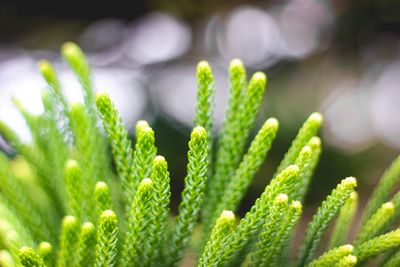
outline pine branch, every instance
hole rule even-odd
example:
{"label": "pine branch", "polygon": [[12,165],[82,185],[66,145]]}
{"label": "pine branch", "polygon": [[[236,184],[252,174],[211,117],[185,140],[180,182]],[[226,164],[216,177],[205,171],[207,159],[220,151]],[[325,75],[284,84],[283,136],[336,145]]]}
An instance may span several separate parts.
{"label": "pine branch", "polygon": [[242,61],[235,59],[231,61],[229,69],[230,81],[229,96],[227,108],[225,112],[225,117],[219,137],[216,155],[215,172],[212,178],[208,183],[207,196],[208,201],[205,204],[204,216],[207,217],[211,215],[214,207],[218,202],[222,194],[221,189],[224,189],[224,183],[226,183],[227,177],[231,176],[235,170],[240,159],[243,149],[239,147],[240,139],[247,140],[247,136],[242,130],[244,129],[239,125],[242,123],[241,119],[244,108],[242,108],[246,91],[247,76]]}
{"label": "pine branch", "polygon": [[45,266],[42,259],[40,258],[32,248],[28,247],[22,247],[19,252],[20,261],[22,265],[22,266],[29,267],[45,267]]}
{"label": "pine branch", "polygon": [[234,231],[235,221],[235,216],[233,212],[226,210],[224,210],[219,217],[216,222],[211,234],[210,238],[207,243],[205,247],[204,251],[199,261],[199,266],[203,267],[214,266],[222,266],[221,257],[223,250],[229,243],[231,238]]}
{"label": "pine branch", "polygon": [[135,194],[138,185],[141,181],[143,179],[150,176],[152,166],[152,162],[157,153],[157,149],[155,146],[155,141],[154,132],[147,122],[142,120],[137,122],[136,127],[136,137],[137,141],[135,145],[135,149],[133,157],[133,178],[130,185],[130,194],[128,199],[129,203],[131,203]]}
{"label": "pine branch", "polygon": [[[213,149],[213,118],[214,100],[215,90],[214,79],[211,68],[207,61],[200,61],[197,66],[197,97],[196,112],[194,122],[195,126],[200,126],[204,127],[207,132],[208,152],[208,160],[211,164],[213,157],[212,153]],[[208,173],[211,174],[211,168]]]}
{"label": "pine branch", "polygon": [[356,185],[356,179],[352,177],[349,177],[345,179],[338,185],[321,205],[318,209],[312,220],[309,224],[307,228],[306,234],[302,245],[299,259],[298,266],[304,266],[310,262],[314,256],[315,253],[321,240],[322,236],[329,224],[334,218],[347,200],[352,192],[353,192]]}
{"label": "pine branch", "polygon": [[358,204],[358,194],[355,192],[351,192],[350,196],[346,202],[340,210],[339,214],[329,240],[328,248],[332,249],[339,246],[344,244],[348,235],[357,210]]}
{"label": "pine branch", "polygon": [[318,267],[331,266],[337,263],[343,259],[341,258],[347,257],[345,256],[351,255],[354,249],[352,245],[347,244],[342,246],[336,247],[330,250],[329,250],[316,259],[314,259],[311,263],[306,266],[309,267]]}
{"label": "pine branch", "polygon": [[400,156],[398,156],[386,170],[380,179],[378,184],[372,194],[364,210],[361,222],[364,224],[377,210],[384,202],[389,201],[392,190],[399,182],[400,176]]}
{"label": "pine branch", "polygon": [[110,210],[105,210],[101,215],[99,221],[99,225],[97,231],[97,240],[95,256],[95,267],[111,267],[115,265],[116,261],[117,248],[118,236],[118,220],[116,215],[114,211]]}
{"label": "pine branch", "polygon": [[351,267],[356,266],[357,262],[358,262],[358,258],[356,256],[352,255],[349,255],[344,257],[333,266],[336,267]]}
{"label": "pine branch", "polygon": [[67,267],[71,265],[73,261],[74,257],[75,247],[78,239],[79,229],[79,223],[76,217],[70,215],[63,218],[62,222],[60,240],[59,250],[57,258],[57,267]]}
{"label": "pine branch", "polygon": [[151,266],[154,253],[153,247],[156,233],[155,224],[156,219],[154,213],[155,205],[159,204],[153,201],[155,193],[154,182],[150,179],[145,177],[138,186],[137,192],[131,205],[128,221],[129,221],[122,252],[121,261],[121,266]]}
{"label": "pine branch", "polygon": [[82,180],[81,173],[81,169],[77,161],[73,160],[69,160],[65,167],[65,183],[67,194],[67,200],[68,204],[67,209],[68,214],[75,216],[80,221],[82,214],[82,198],[83,192],[81,192]]}
{"label": "pine branch", "polygon": [[182,200],[178,208],[179,214],[176,219],[175,229],[173,230],[171,244],[168,255],[168,266],[176,266],[183,256],[184,252],[188,245],[191,234],[199,215],[203,202],[205,185],[207,180],[208,158],[207,131],[202,127],[198,126],[193,129],[189,143],[188,161],[187,168],[187,175],[185,178],[185,187],[182,193]]}
{"label": "pine branch", "polygon": [[394,248],[400,245],[400,228],[395,230],[378,236],[365,242],[360,245],[356,247],[354,254],[358,259],[360,263],[385,251],[391,248]]}
{"label": "pine branch", "polygon": [[[93,188],[96,182],[102,177],[103,171],[107,166],[104,162],[98,148],[96,148],[97,144],[94,140],[96,137],[92,135],[95,130],[92,126],[89,115],[83,105],[79,103],[73,103],[70,108],[69,114],[71,121],[71,127],[74,138],[74,146],[77,152],[76,157],[77,161],[79,161],[81,166],[85,166],[82,170],[81,176],[82,186],[84,188]],[[93,209],[92,208],[93,204],[90,190],[86,190],[82,191],[82,199],[87,201],[83,207],[82,215],[84,219],[94,219]],[[98,165],[103,164],[103,167]]]}
{"label": "pine branch", "polygon": [[92,264],[93,260],[96,242],[96,230],[93,224],[89,222],[85,222],[81,226],[76,249],[76,256],[74,260],[74,264],[71,266],[78,266],[76,267],[85,266],[89,266]]}
{"label": "pine branch", "polygon": [[110,194],[108,185],[104,182],[101,181],[96,183],[94,191],[94,197],[96,201],[96,211],[98,215],[99,217],[103,211],[107,210],[111,210],[113,209],[112,200]]}
{"label": "pine branch", "polygon": [[[321,141],[319,137],[314,136],[310,140],[307,145],[307,146],[311,148],[311,154],[310,158],[307,162],[307,166],[303,167],[300,175],[300,179],[298,195],[293,196],[293,199],[297,199],[301,202],[303,202],[309,187],[312,177],[319,162],[319,160],[321,152]],[[295,160],[299,160],[301,159],[297,159]]]}
{"label": "pine branch", "polygon": [[383,267],[396,267],[400,266],[400,251],[398,251],[390,257],[383,265]]}
{"label": "pine branch", "polygon": [[298,155],[303,147],[309,142],[312,137],[316,135],[317,132],[321,125],[323,118],[320,113],[312,113],[303,125],[299,131],[297,135],[293,141],[289,149],[285,155],[284,158],[279,165],[276,172],[275,176],[285,168],[291,164],[294,164],[295,160],[297,159]]}
{"label": "pine branch", "polygon": [[96,96],[96,102],[97,108],[102,118],[103,125],[112,148],[114,160],[119,178],[122,182],[123,190],[127,200],[130,199],[132,187],[134,184],[134,175],[133,154],[132,144],[127,131],[117,110],[112,103],[109,97],[106,93],[98,93]]}
{"label": "pine branch", "polygon": [[65,59],[76,76],[81,84],[83,89],[84,95],[84,99],[85,105],[88,109],[90,116],[94,119],[94,97],[91,79],[91,72],[90,67],[86,58],[79,46],[71,42],[66,42],[62,47],[61,52]]}
{"label": "pine branch", "polygon": [[252,266],[278,266],[283,249],[292,232],[294,227],[300,216],[302,211],[302,206],[299,201],[295,201],[289,205],[288,202],[288,196],[284,194],[280,194],[274,199],[273,205],[264,225],[258,237],[258,241],[252,254]]}
{"label": "pine branch", "polygon": [[289,192],[291,186],[298,175],[299,169],[296,165],[291,165],[283,171],[267,186],[262,194],[256,201],[249,212],[247,212],[244,218],[240,222],[234,235],[231,239],[230,243],[224,250],[221,262],[227,263],[233,260],[242,250],[248,243],[248,242],[254,238],[259,231],[270,211],[270,205],[277,195],[282,192]]}
{"label": "pine branch", "polygon": [[53,246],[48,242],[41,242],[38,247],[38,254],[39,256],[43,261],[46,266],[54,266],[53,259]]}
{"label": "pine branch", "polygon": [[167,231],[169,211],[169,205],[171,193],[170,190],[170,176],[168,170],[168,166],[166,161],[164,157],[160,156],[156,156],[153,161],[152,164],[151,178],[154,183],[155,190],[154,199],[153,198],[154,204],[154,216],[156,220],[154,226],[155,230],[157,233],[154,237],[150,246],[154,251],[154,259],[150,259],[151,263],[155,260],[159,262],[161,261],[161,257],[163,256],[164,244],[167,239]]}
{"label": "pine branch", "polygon": [[215,208],[213,219],[224,209],[229,209],[235,211],[246,192],[255,174],[259,169],[265,158],[270,148],[278,130],[278,121],[272,117],[266,121],[255,137],[238,168],[226,188],[223,196],[216,209]]}
{"label": "pine branch", "polygon": [[366,241],[371,239],[376,236],[380,234],[391,221],[394,215],[395,211],[395,205],[391,202],[386,202],[362,225],[360,230],[354,243],[356,247],[360,244],[364,243]]}

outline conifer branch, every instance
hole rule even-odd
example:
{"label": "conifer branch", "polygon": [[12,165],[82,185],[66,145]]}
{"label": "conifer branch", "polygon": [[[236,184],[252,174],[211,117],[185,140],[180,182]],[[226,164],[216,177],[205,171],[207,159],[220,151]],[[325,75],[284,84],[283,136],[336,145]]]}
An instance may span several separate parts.
{"label": "conifer branch", "polygon": [[99,217],[103,211],[107,210],[111,210],[113,209],[112,200],[110,194],[108,185],[104,182],[100,181],[96,183],[94,191],[94,197],[96,201],[96,211],[98,215]]}
{"label": "conifer branch", "polygon": [[203,267],[214,266],[221,266],[221,254],[223,253],[223,249],[229,244],[231,238],[234,231],[235,221],[235,216],[232,211],[224,210],[218,218],[212,231],[211,236],[206,245],[203,253],[199,261],[199,266]]}
{"label": "conifer branch", "polygon": [[73,266],[78,266],[76,267],[85,266],[90,266],[93,261],[94,254],[96,242],[96,230],[94,225],[90,222],[84,222],[81,227],[76,248],[76,255]]}
{"label": "conifer branch", "polygon": [[127,200],[130,199],[134,176],[133,153],[132,145],[128,133],[118,112],[112,103],[109,97],[106,93],[98,93],[96,96],[96,102],[97,108],[102,118],[103,125],[112,148],[114,160],[119,178],[122,182],[123,190]]}
{"label": "conifer branch", "polygon": [[280,192],[288,192],[299,172],[299,168],[295,165],[291,165],[284,170],[267,186],[262,194],[256,201],[250,210],[240,222],[230,243],[224,250],[222,257],[222,262],[227,263],[234,259],[239,252],[247,245],[250,240],[252,240],[259,231],[270,211],[270,204]]}
{"label": "conifer branch", "polygon": [[317,132],[321,125],[323,118],[320,113],[312,113],[309,117],[304,123],[292,143],[289,149],[285,155],[284,158],[279,165],[276,172],[275,176],[285,168],[291,164],[294,164],[295,160],[297,159],[298,155],[303,147],[309,142],[312,137],[316,135]]}
{"label": "conifer branch", "polygon": [[380,179],[378,184],[375,188],[364,210],[361,222],[364,223],[371,217],[383,203],[390,200],[390,195],[393,189],[400,181],[400,156],[398,156],[386,170]]}
{"label": "conifer branch", "polygon": [[151,178],[154,183],[155,190],[154,199],[154,213],[155,221],[154,228],[157,233],[154,237],[150,246],[154,251],[154,259],[150,259],[151,263],[155,260],[160,262],[160,261],[163,256],[164,243],[167,239],[167,233],[168,219],[170,196],[171,196],[170,187],[170,178],[168,170],[168,166],[166,161],[164,157],[160,156],[156,156],[153,161],[152,164]]}
{"label": "conifer branch", "polygon": [[358,258],[356,256],[352,255],[349,255],[342,258],[342,259],[335,264],[334,263],[334,267],[351,267],[356,266],[357,262],[358,262]]}
{"label": "conifer branch", "polygon": [[79,221],[82,213],[82,195],[81,188],[82,184],[81,175],[81,170],[79,164],[74,160],[69,160],[65,167],[65,185],[66,187],[68,204],[67,209],[68,214],[75,215]]}
{"label": "conifer branch", "polygon": [[147,122],[142,120],[137,122],[136,127],[136,140],[135,149],[133,157],[133,177],[131,181],[130,188],[130,194],[128,197],[128,201],[131,203],[135,194],[138,185],[142,179],[150,176],[152,166],[152,162],[157,153],[157,149],[155,146],[155,140],[154,133],[153,129],[149,126]]}
{"label": "conifer branch", "polygon": [[304,266],[310,262],[314,256],[315,253],[321,240],[322,236],[329,224],[334,218],[347,200],[357,184],[356,179],[352,177],[349,177],[345,179],[338,185],[321,205],[318,209],[312,220],[309,224],[307,228],[306,234],[301,249],[298,266]]}
{"label": "conifer branch", "polygon": [[293,229],[302,212],[302,205],[297,201],[293,201],[289,206],[288,201],[288,196],[284,194],[280,194],[274,199],[273,205],[264,225],[258,237],[258,241],[252,254],[252,266],[278,266],[281,255],[283,250],[282,250],[290,236]]}
{"label": "conifer branch", "polygon": [[76,243],[78,239],[79,229],[79,222],[76,217],[70,215],[63,218],[61,229],[60,240],[59,250],[57,258],[56,267],[68,267],[73,263],[75,248]]}
{"label": "conifer branch", "polygon": [[20,261],[22,265],[22,266],[29,267],[45,267],[45,266],[42,259],[40,258],[32,248],[28,247],[22,247],[19,252]]}
{"label": "conifer branch", "polygon": [[117,216],[114,211],[110,210],[105,210],[101,215],[99,221],[99,225],[97,231],[97,240],[95,256],[95,267],[111,267],[115,265],[116,261],[117,250],[118,234],[118,221]]}
{"label": "conifer branch", "polygon": [[48,242],[41,242],[38,246],[38,254],[39,256],[43,261],[46,266],[53,266],[53,246]]}
{"label": "conifer branch", "polygon": [[173,230],[172,237],[172,243],[169,250],[168,261],[168,266],[176,266],[178,262],[182,259],[183,254],[189,243],[192,231],[198,218],[203,203],[204,191],[207,179],[208,159],[207,131],[202,127],[198,126],[193,129],[189,143],[188,161],[187,168],[187,175],[184,181],[185,187],[182,193],[182,200],[178,208],[179,213],[176,219],[175,229]]}
{"label": "conifer branch", "polygon": [[[211,164],[213,157],[212,153],[213,149],[213,118],[214,100],[215,90],[214,79],[210,65],[205,61],[200,61],[197,66],[197,96],[196,113],[194,121],[195,126],[200,126],[204,127],[207,132],[208,152],[208,159]],[[209,174],[211,174],[210,171],[209,169]]]}
{"label": "conifer branch", "polygon": [[354,254],[358,259],[360,263],[385,251],[391,248],[394,248],[400,245],[400,228],[392,231],[385,234],[380,235],[374,238],[367,241],[356,247]]}
{"label": "conifer branch", "polygon": [[348,235],[357,210],[358,204],[358,194],[355,192],[351,192],[350,196],[346,202],[340,210],[339,214],[334,227],[329,241],[328,248],[332,249],[339,246],[344,244]]}
{"label": "conifer branch", "polygon": [[388,224],[389,224],[393,217],[395,212],[395,205],[391,202],[386,202],[362,225],[360,230],[354,243],[356,247],[361,244],[370,239],[376,236],[383,231]]}
{"label": "conifer branch", "polygon": [[270,148],[278,130],[278,121],[272,117],[266,121],[255,137],[243,159],[228,185],[214,213],[217,214],[225,208],[235,211],[247,190],[255,174],[259,169],[265,158]]}
{"label": "conifer branch", "polygon": [[384,264],[383,267],[395,267],[400,266],[400,251],[398,251],[392,255]]}
{"label": "conifer branch", "polygon": [[152,245],[155,245],[154,242],[157,229],[155,229],[155,220],[156,220],[154,212],[156,203],[153,201],[155,193],[154,182],[150,179],[145,177],[139,185],[133,201],[131,205],[128,221],[128,225],[121,257],[121,262],[122,266],[151,266],[153,258],[154,252]]}
{"label": "conifer branch", "polygon": [[331,266],[338,262],[342,260],[342,258],[352,254],[354,249],[352,245],[347,244],[347,245],[340,246],[332,249],[326,252],[316,259],[314,259],[311,263],[306,266],[308,267],[316,267]]}

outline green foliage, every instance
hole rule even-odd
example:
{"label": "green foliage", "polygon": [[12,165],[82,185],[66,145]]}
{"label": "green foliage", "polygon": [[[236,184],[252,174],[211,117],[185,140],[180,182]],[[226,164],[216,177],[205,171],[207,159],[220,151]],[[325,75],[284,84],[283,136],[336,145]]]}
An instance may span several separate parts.
{"label": "green foliage", "polygon": [[116,261],[117,248],[118,236],[118,221],[117,216],[114,211],[110,210],[106,210],[101,214],[97,231],[97,240],[95,254],[95,266],[98,267],[114,266]]}
{"label": "green foliage", "polygon": [[350,196],[354,189],[357,183],[355,178],[351,177],[345,179],[338,185],[321,205],[318,209],[312,220],[308,226],[307,229],[304,241],[303,242],[300,254],[299,262],[299,266],[303,266],[310,262],[314,256],[320,242],[323,234],[331,220],[336,216],[340,209]]}
{"label": "green foliage", "polygon": [[355,192],[351,192],[350,196],[346,202],[340,210],[340,211],[330,238],[328,248],[334,248],[344,244],[349,233],[358,205],[358,194]]}
{"label": "green foliage", "polygon": [[379,181],[379,182],[371,196],[363,213],[362,223],[369,219],[383,203],[390,200],[390,195],[394,187],[399,183],[400,175],[400,156],[398,156],[392,163],[382,176]]}
{"label": "green foliage", "polygon": [[60,247],[57,258],[57,267],[62,267],[71,265],[73,261],[73,257],[72,256],[75,248],[74,247],[78,239],[79,229],[79,222],[76,217],[69,215],[64,218],[62,222],[61,230],[60,243],[59,247]]}
{"label": "green foliage", "polygon": [[342,258],[342,259],[335,264],[334,263],[334,267],[349,267],[356,266],[356,265],[358,261],[357,257],[353,255],[349,255]]}
{"label": "green foliage", "polygon": [[306,266],[308,267],[316,267],[331,266],[337,263],[343,259],[341,258],[347,257],[345,256],[351,255],[354,249],[352,245],[342,245],[344,246],[337,247],[330,250],[326,252],[322,255],[316,259],[311,262],[311,263]]}
{"label": "green foliage", "polygon": [[23,266],[40,267],[45,267],[43,261],[32,248],[28,247],[22,247],[19,251],[19,256],[21,263]]}
{"label": "green foliage", "polygon": [[190,236],[198,218],[203,202],[205,185],[206,185],[208,162],[208,157],[207,132],[203,127],[198,126],[193,129],[189,143],[188,161],[187,168],[187,175],[185,178],[185,188],[182,193],[182,200],[179,206],[179,214],[176,219],[175,228],[172,235],[171,245],[167,256],[168,260],[167,265],[176,265],[181,259],[189,243]]}
{"label": "green foliage", "polygon": [[266,220],[266,222],[263,226],[261,232],[258,236],[258,241],[255,247],[255,249],[252,255],[252,266],[278,266],[280,258],[282,257],[282,250],[289,237],[290,233],[300,216],[302,211],[302,207],[299,201],[293,201],[289,206],[288,201],[288,196],[284,194],[279,194],[274,201],[270,212]]}
{"label": "green foliage", "polygon": [[378,235],[391,220],[394,214],[394,204],[391,202],[386,202],[362,225],[357,237],[357,238],[354,242],[356,246]]}
{"label": "green foliage", "polygon": [[[355,178],[345,178],[322,203],[308,225],[299,251],[291,246],[304,229],[295,230],[300,219],[306,194],[321,153],[321,141],[317,134],[323,120],[321,114],[313,113],[304,123],[265,189],[242,219],[234,214],[267,155],[277,134],[278,121],[273,118],[266,120],[253,139],[248,140],[260,107],[266,84],[266,75],[257,71],[248,82],[245,68],[239,59],[232,60],[229,68],[230,78],[229,101],[220,133],[215,132],[213,118],[215,86],[211,67],[204,61],[199,63],[197,69],[197,103],[193,129],[189,143],[187,170],[177,216],[173,218],[170,212],[171,191],[167,160],[162,156],[156,156],[155,133],[148,123],[142,120],[137,123],[134,147],[118,111],[107,94],[94,92],[88,60],[76,44],[68,43],[62,47],[62,54],[82,85],[84,103],[67,103],[54,67],[48,61],[41,61],[38,66],[48,86],[42,95],[44,114],[32,115],[17,98],[13,101],[32,133],[32,142],[24,143],[8,125],[0,122],[0,133],[16,152],[17,157],[11,159],[6,154],[0,153],[0,265],[8,267],[21,266],[176,266],[198,259],[198,266],[348,266],[363,265],[370,258],[391,250],[386,262],[378,259],[385,266],[399,266],[400,229],[396,229],[400,218],[400,192],[391,192],[398,185],[400,174],[400,161],[398,157],[383,175],[364,212],[360,230],[354,228],[358,204]],[[321,242],[328,225],[336,219],[327,247]],[[356,234],[354,240],[348,240],[350,230]],[[114,158],[115,170],[111,167],[109,154]],[[214,133],[218,135],[218,142],[214,142]]]}
{"label": "green foliage", "polygon": [[235,221],[235,216],[232,211],[224,210],[219,217],[216,222],[211,234],[210,238],[207,243],[205,247],[204,251],[199,261],[199,266],[203,267],[212,266],[221,266],[221,259],[220,255],[223,253],[223,249],[229,244],[231,237],[234,231]]}
{"label": "green foliage", "polygon": [[131,210],[129,216],[129,223],[123,248],[121,258],[121,263],[123,266],[127,266],[131,264],[138,267],[140,263],[143,266],[148,266],[152,263],[154,252],[151,246],[154,241],[156,233],[155,225],[156,219],[154,212],[156,203],[153,199],[155,194],[154,182],[148,178],[144,178],[138,186],[138,189],[131,206]]}
{"label": "green foliage", "polygon": [[212,161],[213,131],[213,113],[214,97],[215,91],[214,80],[211,68],[207,62],[203,61],[197,64],[197,98],[196,113],[194,123],[197,126],[203,126],[207,132],[208,151],[208,159],[210,163]]}
{"label": "green foliage", "polygon": [[357,258],[359,262],[363,262],[369,258],[377,255],[383,252],[388,249],[398,247],[400,244],[400,229],[392,231],[369,240],[356,247],[354,254]]}

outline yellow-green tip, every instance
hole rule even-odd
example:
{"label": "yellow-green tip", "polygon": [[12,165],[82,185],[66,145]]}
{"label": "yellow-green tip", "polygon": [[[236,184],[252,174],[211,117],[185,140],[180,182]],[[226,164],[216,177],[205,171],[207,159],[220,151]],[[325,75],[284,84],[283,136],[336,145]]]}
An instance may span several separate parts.
{"label": "yellow-green tip", "polygon": [[312,113],[309,117],[309,120],[311,120],[316,122],[320,124],[323,122],[323,118],[322,114],[318,112],[316,112]]}
{"label": "yellow-green tip", "polygon": [[208,72],[211,68],[208,62],[206,61],[200,61],[197,66],[197,71],[199,72],[206,71]]}
{"label": "yellow-green tip", "polygon": [[383,204],[382,205],[382,209],[386,211],[389,211],[394,210],[394,206],[393,202],[387,202]]}
{"label": "yellow-green tip", "polygon": [[235,221],[235,215],[232,211],[228,210],[223,210],[220,216],[217,221],[218,224],[233,224]]}
{"label": "yellow-green tip", "polygon": [[72,227],[79,223],[78,222],[77,218],[71,215],[68,215],[64,217],[62,223],[64,227]]}
{"label": "yellow-green tip", "polygon": [[319,137],[315,136],[311,138],[309,142],[309,146],[314,147],[312,148],[317,147],[321,146],[321,139]]}
{"label": "yellow-green tip", "polygon": [[157,166],[161,165],[165,165],[167,163],[164,157],[160,155],[157,155],[153,160],[153,165]]}
{"label": "yellow-green tip", "polygon": [[293,201],[291,204],[292,207],[297,210],[301,210],[302,209],[302,205],[300,201]]}
{"label": "yellow-green tip", "polygon": [[358,199],[358,193],[355,191],[353,191],[350,195],[350,197],[349,198],[353,201],[357,201]]}
{"label": "yellow-green tip", "polygon": [[342,182],[342,184],[346,186],[355,187],[357,186],[357,182],[356,178],[352,177],[349,177],[345,178]]}
{"label": "yellow-green tip", "polygon": [[100,217],[101,220],[116,220],[117,218],[117,217],[114,211],[110,210],[106,210],[104,211],[103,211]]}
{"label": "yellow-green tip", "polygon": [[145,127],[150,127],[147,121],[143,120],[139,120],[136,124],[136,128],[138,129],[147,128]]}
{"label": "yellow-green tip", "polygon": [[194,128],[191,134],[191,138],[205,138],[207,136],[207,132],[206,132],[205,128],[201,127],[202,126],[198,126]]}
{"label": "yellow-green tip", "polygon": [[97,104],[102,103],[110,102],[110,100],[109,95],[105,92],[97,92],[95,98],[96,98],[96,102]]}
{"label": "yellow-green tip", "polygon": [[93,223],[89,222],[85,222],[85,224],[84,222],[81,228],[82,233],[86,234],[91,232],[95,231],[95,225],[94,227]]}
{"label": "yellow-green tip", "polygon": [[72,42],[67,42],[63,44],[61,50],[62,54],[67,57],[75,56],[81,54],[82,52],[78,45],[76,43]]}
{"label": "yellow-green tip", "polygon": [[47,254],[52,253],[53,249],[52,245],[48,242],[44,242],[46,241],[42,242],[41,242],[38,247],[40,253],[43,254]]}
{"label": "yellow-green tip", "polygon": [[108,192],[108,188],[109,189],[107,184],[105,182],[101,181],[100,181],[96,183],[95,188],[95,192],[96,192],[107,190]]}
{"label": "yellow-green tip", "polygon": [[152,187],[153,181],[149,178],[145,178],[140,182],[139,187],[145,188],[149,188],[151,185]]}
{"label": "yellow-green tip", "polygon": [[278,120],[275,118],[269,118],[265,123],[267,126],[268,124],[268,127],[274,128],[278,128],[279,124]]}
{"label": "yellow-green tip", "polygon": [[346,252],[351,253],[352,253],[354,249],[353,245],[349,244],[347,244],[340,247],[343,248]]}
{"label": "yellow-green tip", "polygon": [[232,60],[231,60],[230,64],[230,68],[243,68],[243,64],[244,65],[242,61],[243,60],[241,60],[237,58],[236,58]]}
{"label": "yellow-green tip", "polygon": [[275,201],[279,204],[283,203],[287,203],[288,201],[288,196],[289,195],[280,193],[275,199]]}
{"label": "yellow-green tip", "polygon": [[79,164],[76,160],[72,159],[68,159],[70,160],[67,160],[66,164],[66,168],[69,169],[78,169],[80,168]]}

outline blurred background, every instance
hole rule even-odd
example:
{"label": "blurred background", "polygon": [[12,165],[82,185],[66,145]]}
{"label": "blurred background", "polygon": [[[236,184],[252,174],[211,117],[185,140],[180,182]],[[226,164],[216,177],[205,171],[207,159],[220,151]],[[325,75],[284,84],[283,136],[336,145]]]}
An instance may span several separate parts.
{"label": "blurred background", "polygon": [[[58,53],[61,44],[67,41],[76,41],[87,54],[92,65],[96,90],[109,92],[121,114],[127,127],[132,130],[137,119],[147,119],[156,131],[156,140],[159,152],[167,158],[172,175],[174,201],[178,201],[185,172],[187,144],[194,114],[196,86],[195,71],[197,61],[208,60],[212,66],[216,81],[216,102],[215,119],[218,128],[221,124],[227,98],[228,82],[227,69],[231,58],[242,58],[250,74],[257,70],[265,71],[269,79],[262,109],[255,130],[267,118],[273,116],[280,120],[280,131],[268,159],[257,176],[241,210],[245,210],[260,194],[302,123],[312,111],[320,111],[326,117],[321,133],[323,144],[323,154],[307,201],[312,208],[344,177],[352,175],[359,179],[359,192],[363,201],[367,197],[383,171],[400,151],[400,0],[337,0],[235,1],[207,0],[190,1],[180,0],[115,1],[83,6],[80,1],[54,1],[50,3],[37,1],[1,0],[0,5],[0,118],[17,131],[27,143],[30,139],[29,132],[11,99],[18,98],[34,113],[42,112],[40,91],[46,86],[37,69],[37,60],[48,59],[54,63],[62,81],[64,93],[71,102],[81,101],[78,83]],[[10,149],[0,137],[0,148],[12,154]]]}

